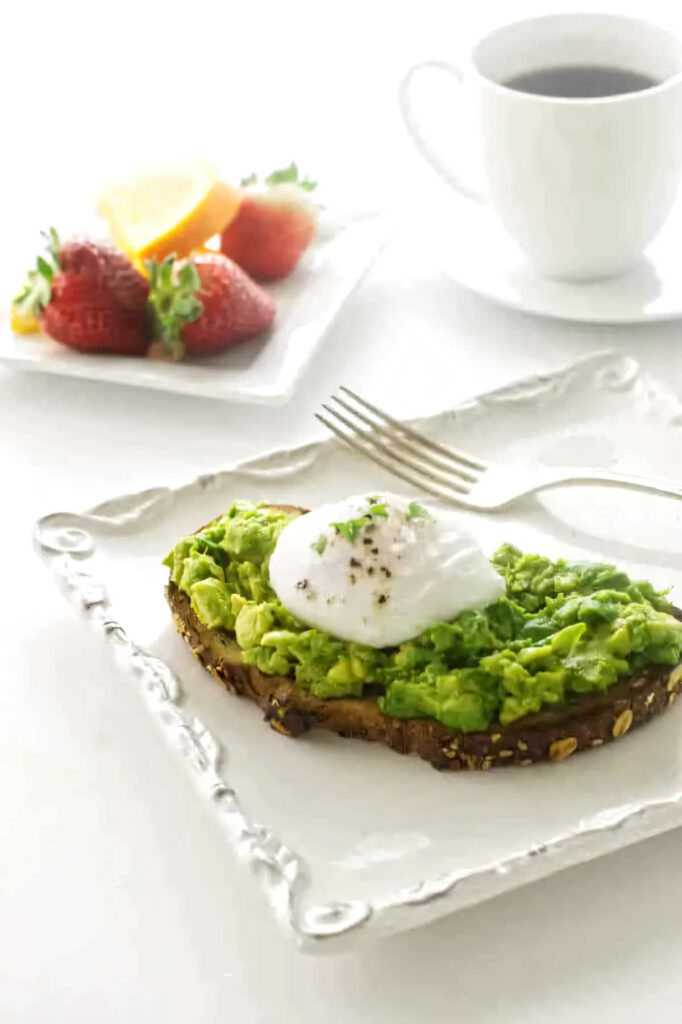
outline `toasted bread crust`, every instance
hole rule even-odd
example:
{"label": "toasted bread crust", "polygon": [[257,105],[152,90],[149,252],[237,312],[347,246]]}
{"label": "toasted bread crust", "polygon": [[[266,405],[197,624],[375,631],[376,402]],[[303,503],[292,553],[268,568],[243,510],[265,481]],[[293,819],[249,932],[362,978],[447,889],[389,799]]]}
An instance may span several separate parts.
{"label": "toasted bread crust", "polygon": [[432,719],[400,719],[384,715],[373,697],[321,700],[301,690],[292,678],[266,675],[244,662],[233,633],[204,627],[193,611],[187,595],[170,582],[165,592],[177,627],[197,658],[220,683],[235,694],[250,698],[261,708],[268,723],[280,733],[296,737],[315,725],[347,737],[355,737],[382,743],[401,754],[415,753],[437,768],[485,770],[495,766],[526,765],[540,761],[561,762],[576,751],[596,747],[617,738],[672,706],[682,689],[682,661],[676,666],[651,666],[635,676],[620,682],[601,695],[583,695],[557,708],[549,708],[505,727],[496,724],[487,732],[467,733],[454,731]]}

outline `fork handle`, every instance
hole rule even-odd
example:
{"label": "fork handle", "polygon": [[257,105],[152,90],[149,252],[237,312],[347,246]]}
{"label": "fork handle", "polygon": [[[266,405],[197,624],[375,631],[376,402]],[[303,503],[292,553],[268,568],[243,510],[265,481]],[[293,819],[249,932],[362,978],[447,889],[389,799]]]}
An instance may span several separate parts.
{"label": "fork handle", "polygon": [[645,477],[615,472],[580,469],[563,469],[555,474],[547,474],[537,480],[536,485],[531,487],[526,493],[530,493],[563,484],[572,483],[595,483],[616,486],[622,486],[644,491],[682,498],[682,486],[675,484],[671,481],[654,477]]}

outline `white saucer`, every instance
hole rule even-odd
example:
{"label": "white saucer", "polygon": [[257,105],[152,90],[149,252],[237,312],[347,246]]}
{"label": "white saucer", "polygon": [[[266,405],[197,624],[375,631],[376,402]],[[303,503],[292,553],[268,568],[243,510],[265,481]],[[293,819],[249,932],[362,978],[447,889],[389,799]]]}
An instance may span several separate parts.
{"label": "white saucer", "polygon": [[429,230],[428,244],[443,270],[456,281],[477,293],[506,306],[530,313],[567,320],[606,323],[634,323],[660,321],[682,317],[682,197],[659,236],[650,247],[643,262],[625,275],[586,283],[571,283],[544,278],[535,273],[504,232],[496,218],[490,211],[474,202],[461,199],[448,191]]}

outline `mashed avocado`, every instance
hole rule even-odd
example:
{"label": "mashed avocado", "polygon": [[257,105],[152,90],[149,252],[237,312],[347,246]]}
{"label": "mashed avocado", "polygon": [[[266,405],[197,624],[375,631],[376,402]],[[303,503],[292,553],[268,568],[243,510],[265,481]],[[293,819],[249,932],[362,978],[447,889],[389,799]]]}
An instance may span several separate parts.
{"label": "mashed avocado", "polygon": [[378,650],[338,639],[298,622],[279,602],[269,582],[268,564],[278,537],[291,515],[266,507],[239,501],[223,516],[177,544],[165,560],[174,583],[189,596],[193,610],[205,626],[234,631],[245,660],[267,674],[294,675],[300,687],[318,697],[377,696],[383,712],[394,717],[431,717],[456,730],[485,730],[496,720],[506,725],[549,704],[561,704],[577,694],[603,691],[648,663],[676,664],[682,651],[682,625],[670,613],[670,604],[647,582],[635,583],[612,566],[593,563],[554,561],[503,544],[490,561],[506,582],[506,594],[483,610],[464,611],[455,621],[435,623],[419,636],[394,648]]}

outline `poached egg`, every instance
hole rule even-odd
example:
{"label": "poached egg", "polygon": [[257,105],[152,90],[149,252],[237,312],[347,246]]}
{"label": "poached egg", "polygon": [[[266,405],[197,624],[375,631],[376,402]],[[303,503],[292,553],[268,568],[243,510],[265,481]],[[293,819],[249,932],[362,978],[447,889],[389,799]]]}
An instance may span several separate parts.
{"label": "poached egg", "polygon": [[390,493],[359,495],[318,508],[291,521],[280,534],[269,563],[270,581],[280,601],[299,621],[337,637],[376,648],[394,646],[413,638],[435,622],[452,620],[464,610],[484,607],[504,594],[504,581],[490,564],[473,535],[463,526],[455,513],[427,507]]}

